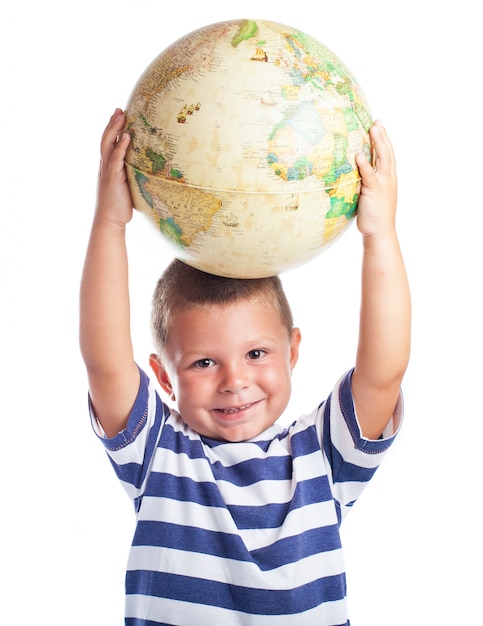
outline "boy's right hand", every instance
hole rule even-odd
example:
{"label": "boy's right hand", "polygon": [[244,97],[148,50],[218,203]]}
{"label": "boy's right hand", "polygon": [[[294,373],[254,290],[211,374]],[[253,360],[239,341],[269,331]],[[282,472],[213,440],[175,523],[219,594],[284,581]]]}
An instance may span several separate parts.
{"label": "boy's right hand", "polygon": [[130,135],[123,132],[126,117],[118,107],[112,116],[103,134],[101,142],[101,155],[98,182],[96,216],[123,227],[131,220],[133,212],[132,201],[128,185],[124,164],[125,155],[130,141]]}

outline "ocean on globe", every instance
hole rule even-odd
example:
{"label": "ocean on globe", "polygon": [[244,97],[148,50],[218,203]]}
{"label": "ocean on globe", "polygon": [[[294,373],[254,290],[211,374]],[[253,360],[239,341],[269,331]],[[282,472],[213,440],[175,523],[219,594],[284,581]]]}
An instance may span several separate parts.
{"label": "ocean on globe", "polygon": [[214,23],[190,33],[170,45],[149,65],[133,89],[126,108],[126,129],[132,137],[126,158],[126,169],[134,207],[148,216],[163,236],[162,241],[171,243],[174,256],[203,271],[227,277],[256,278],[278,274],[310,261],[345,231],[356,213],[361,183],[354,156],[360,151],[373,159],[368,131],[372,123],[365,95],[347,67],[326,46],[304,32],[275,22],[245,19]]}

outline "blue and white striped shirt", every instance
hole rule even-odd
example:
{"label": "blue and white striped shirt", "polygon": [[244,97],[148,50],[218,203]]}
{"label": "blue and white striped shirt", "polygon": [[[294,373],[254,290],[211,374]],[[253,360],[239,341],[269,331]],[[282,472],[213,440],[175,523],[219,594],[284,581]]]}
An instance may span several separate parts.
{"label": "blue and white striped shirt", "polygon": [[339,530],[340,523],[371,477],[394,438],[402,416],[401,400],[381,440],[373,441],[362,438],[354,411],[349,373],[340,380],[326,402],[285,429],[276,424],[255,439],[235,444],[204,438],[188,427],[177,413],[164,405],[145,374],[141,373],[141,386],[126,429],[111,439],[105,438],[93,415],[94,427],[104,444],[118,476],[136,506],[137,522],[126,574],[126,626],[156,625],[207,626],[222,624],[233,626],[332,626],[348,624],[345,573]]}

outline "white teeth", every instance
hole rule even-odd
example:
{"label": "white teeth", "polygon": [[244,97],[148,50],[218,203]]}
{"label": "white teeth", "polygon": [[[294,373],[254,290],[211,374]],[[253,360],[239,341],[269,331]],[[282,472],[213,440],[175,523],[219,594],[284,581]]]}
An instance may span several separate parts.
{"label": "white teeth", "polygon": [[230,409],[223,409],[222,412],[226,414],[230,414],[235,413],[241,410],[243,410],[249,407],[251,405],[249,404],[236,408]]}

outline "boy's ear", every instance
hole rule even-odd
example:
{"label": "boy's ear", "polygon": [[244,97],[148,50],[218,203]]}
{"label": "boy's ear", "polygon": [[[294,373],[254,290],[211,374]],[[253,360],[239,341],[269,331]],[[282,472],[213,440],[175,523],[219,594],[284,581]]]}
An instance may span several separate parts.
{"label": "boy's ear", "polygon": [[151,354],[149,358],[149,362],[152,369],[158,381],[162,388],[168,395],[173,401],[176,400],[172,385],[168,374],[164,366],[161,362],[159,358],[156,354]]}
{"label": "boy's ear", "polygon": [[295,366],[298,360],[299,352],[299,348],[301,340],[301,333],[299,328],[293,328],[291,337],[290,350],[290,364],[292,371]]}

